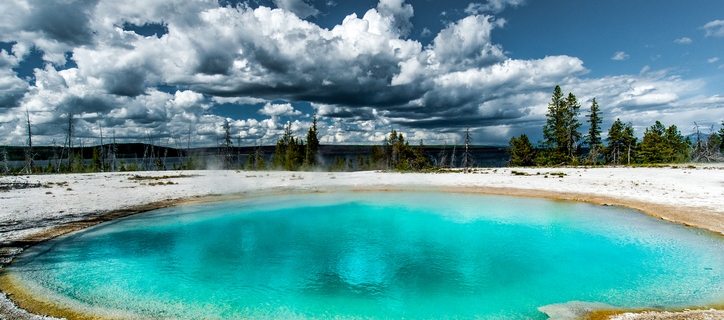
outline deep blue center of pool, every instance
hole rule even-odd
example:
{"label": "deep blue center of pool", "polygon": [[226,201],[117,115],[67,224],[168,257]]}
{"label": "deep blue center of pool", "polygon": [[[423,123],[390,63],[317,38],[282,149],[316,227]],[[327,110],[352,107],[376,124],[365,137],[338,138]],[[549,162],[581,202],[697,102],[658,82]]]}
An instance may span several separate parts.
{"label": "deep blue center of pool", "polygon": [[396,319],[467,318],[547,318],[537,308],[545,305],[575,301],[599,302],[626,308],[659,307],[683,307],[724,301],[724,243],[720,237],[698,230],[660,221],[633,210],[580,203],[511,197],[438,193],[395,193],[343,193],[278,196],[169,208],[114,221],[38,245],[25,252],[7,270],[37,296],[87,312],[139,318],[392,318]]}

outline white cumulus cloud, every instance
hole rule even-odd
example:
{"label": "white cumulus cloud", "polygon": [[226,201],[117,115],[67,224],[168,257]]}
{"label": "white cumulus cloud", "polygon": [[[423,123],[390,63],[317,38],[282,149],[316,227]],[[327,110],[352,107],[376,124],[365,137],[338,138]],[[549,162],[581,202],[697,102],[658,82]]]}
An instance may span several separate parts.
{"label": "white cumulus cloud", "polygon": [[620,52],[616,52],[611,58],[611,60],[620,61],[627,60],[630,56],[624,52],[622,51],[618,51]]}
{"label": "white cumulus cloud", "polygon": [[693,40],[687,37],[683,37],[678,39],[677,39],[673,42],[675,42],[679,44],[689,44],[693,43]]}
{"label": "white cumulus cloud", "polygon": [[707,37],[711,36],[720,37],[724,37],[724,20],[716,20],[709,22],[702,27],[702,29],[704,29],[706,38]]}
{"label": "white cumulus cloud", "polygon": [[278,104],[266,103],[263,108],[259,110],[259,113],[270,116],[293,115],[301,115],[300,111],[294,109],[292,105],[288,103],[284,104]]}
{"label": "white cumulus cloud", "polygon": [[[501,0],[469,5],[467,15],[446,24],[437,35],[426,29],[433,40],[429,45],[407,38],[412,30],[413,6],[401,0],[383,0],[360,16],[352,12],[339,24],[325,28],[303,19],[317,14],[310,0],[276,0],[278,8],[239,6],[222,8],[216,0],[112,1],[9,0],[0,2],[0,42],[15,43],[10,51],[0,50],[0,144],[22,144],[23,138],[20,120],[26,107],[32,114],[39,144],[61,141],[69,113],[75,117],[78,139],[93,139],[99,124],[114,132],[120,141],[140,141],[151,136],[157,141],[178,139],[193,131],[191,145],[216,144],[224,117],[214,114],[216,106],[258,109],[253,119],[231,119],[232,130],[249,145],[258,142],[273,143],[283,128],[282,116],[303,134],[310,123],[297,104],[309,104],[320,117],[319,126],[325,141],[352,143],[381,141],[391,126],[427,143],[452,142],[467,125],[481,135],[480,143],[506,143],[509,136],[525,133],[534,138],[539,135],[553,87],[560,84],[566,92],[574,92],[583,103],[595,97],[604,110],[605,122],[618,117],[643,127],[660,118],[681,125],[695,118],[696,109],[711,120],[721,116],[721,100],[699,95],[706,83],[702,80],[687,80],[645,67],[639,74],[599,78],[580,77],[588,72],[580,58],[562,55],[527,59],[508,58],[502,46],[493,42],[491,34],[507,22],[490,14],[524,3],[519,0]],[[34,82],[19,78],[14,70],[33,48],[42,51],[45,66],[34,71]],[[139,26],[147,24],[163,25],[165,31],[157,36],[144,36],[123,28],[128,24]],[[716,20],[704,27],[709,36],[718,36]],[[625,52],[618,52],[611,58],[618,61],[630,58]],[[70,56],[78,67],[62,67]]]}
{"label": "white cumulus cloud", "polygon": [[523,0],[489,0],[485,3],[470,3],[464,11],[465,12],[472,15],[480,14],[484,12],[498,13],[504,10],[508,6],[516,7],[524,4],[526,2]]}

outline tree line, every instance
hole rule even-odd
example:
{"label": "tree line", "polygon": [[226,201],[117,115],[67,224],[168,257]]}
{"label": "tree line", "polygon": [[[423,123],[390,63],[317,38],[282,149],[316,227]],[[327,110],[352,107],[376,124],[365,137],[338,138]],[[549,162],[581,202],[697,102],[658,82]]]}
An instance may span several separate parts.
{"label": "tree line", "polygon": [[625,165],[675,163],[691,161],[724,161],[724,128],[711,133],[705,137],[696,125],[696,141],[692,142],[690,138],[684,137],[675,125],[667,126],[658,121],[646,129],[640,142],[636,136],[632,123],[625,123],[617,118],[608,131],[604,142],[601,125],[602,119],[600,107],[594,97],[588,113],[584,116],[589,128],[585,136],[581,132],[582,123],[578,120],[581,106],[573,92],[565,96],[560,87],[556,85],[546,113],[546,122],[543,127],[543,140],[534,145],[525,134],[510,139],[508,147],[511,166],[599,165]]}
{"label": "tree line", "polygon": [[[432,167],[424,147],[422,139],[417,147],[411,146],[402,133],[398,133],[393,128],[382,146],[373,145],[368,156],[356,155],[356,166],[351,159],[337,157],[329,164],[323,164],[318,156],[319,148],[318,132],[316,124],[316,115],[305,139],[296,138],[292,135],[290,122],[286,124],[283,136],[277,141],[270,169],[295,171],[302,170],[350,171],[355,170],[387,170],[418,171],[428,169]],[[264,167],[256,165],[253,169],[264,169]],[[253,159],[251,155],[248,159]]]}
{"label": "tree line", "polygon": [[[243,163],[239,146],[235,147],[230,121],[226,120],[221,124],[223,133],[217,145],[215,155],[207,154],[192,154],[191,149],[182,150],[155,146],[149,134],[149,143],[138,144],[143,151],[143,156],[132,152],[132,161],[119,157],[119,148],[115,141],[115,134],[110,144],[104,144],[101,136],[101,145],[89,147],[73,145],[73,116],[69,116],[65,142],[62,146],[44,147],[32,149],[32,124],[27,113],[28,143],[23,149],[25,161],[22,168],[9,168],[10,158],[6,148],[0,148],[0,174],[61,173],[80,173],[126,171],[163,170],[192,170],[212,168],[245,170],[332,171],[382,170],[419,171],[433,168],[422,140],[415,146],[405,139],[403,133],[392,130],[382,145],[372,146],[365,156],[358,154],[354,163],[354,158],[336,157],[329,163],[325,163],[319,153],[320,145],[316,114],[304,139],[293,136],[290,121],[286,124],[282,135],[278,140],[270,157],[264,154],[263,146],[256,146]],[[41,155],[48,159],[47,166],[37,166],[34,159]],[[176,161],[169,165],[166,157],[175,157]]]}

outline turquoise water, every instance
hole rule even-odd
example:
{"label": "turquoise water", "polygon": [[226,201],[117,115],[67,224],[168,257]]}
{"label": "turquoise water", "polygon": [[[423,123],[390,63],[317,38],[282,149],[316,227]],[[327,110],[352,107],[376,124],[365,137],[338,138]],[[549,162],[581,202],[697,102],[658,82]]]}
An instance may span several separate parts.
{"label": "turquoise water", "polygon": [[113,221],[38,245],[26,251],[7,269],[38,296],[90,312],[141,318],[223,319],[232,318],[370,318],[406,319],[473,318],[546,319],[537,307],[576,300],[605,303],[628,308],[700,305],[724,300],[724,243],[721,238],[695,229],[667,223],[628,209],[570,202],[512,197],[440,193],[335,193],[281,196],[168,208]]}

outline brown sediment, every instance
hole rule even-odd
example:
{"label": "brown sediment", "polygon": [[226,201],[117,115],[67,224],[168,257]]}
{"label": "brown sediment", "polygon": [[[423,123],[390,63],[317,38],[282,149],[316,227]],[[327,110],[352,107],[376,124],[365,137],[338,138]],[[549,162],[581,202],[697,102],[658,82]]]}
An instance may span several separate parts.
{"label": "brown sediment", "polygon": [[[218,194],[178,199],[169,199],[162,201],[137,205],[124,209],[116,210],[81,220],[58,225],[19,240],[0,245],[0,257],[7,255],[14,256],[24,249],[39,243],[104,222],[166,207],[211,202],[297,193],[340,192],[393,192],[397,191],[444,192],[470,194],[483,194],[528,197],[583,202],[611,206],[620,206],[634,209],[656,218],[708,231],[718,235],[724,235],[720,214],[712,210],[708,212],[700,207],[691,207],[683,206],[673,207],[649,202],[583,193],[502,187],[458,186],[433,186],[404,185],[400,186],[390,186],[336,187],[335,191],[323,188],[313,189],[293,188],[275,188],[256,191],[222,195]],[[0,268],[0,290],[4,293],[19,307],[35,314],[72,319],[116,319],[112,317],[94,315],[33,296],[28,289]],[[708,319],[724,319],[724,302],[718,304],[669,310],[665,311],[644,309],[628,310],[596,310],[583,318],[593,320],[606,319],[626,313],[638,313],[641,319],[691,319],[692,312],[713,309],[713,314],[707,314]]]}
{"label": "brown sediment", "polygon": [[60,318],[84,320],[96,320],[117,319],[110,317],[105,317],[87,314],[74,309],[74,308],[43,299],[37,296],[33,295],[19,283],[10,275],[4,273],[0,275],[0,289],[14,302],[16,306],[36,315],[50,315],[54,317]]}

